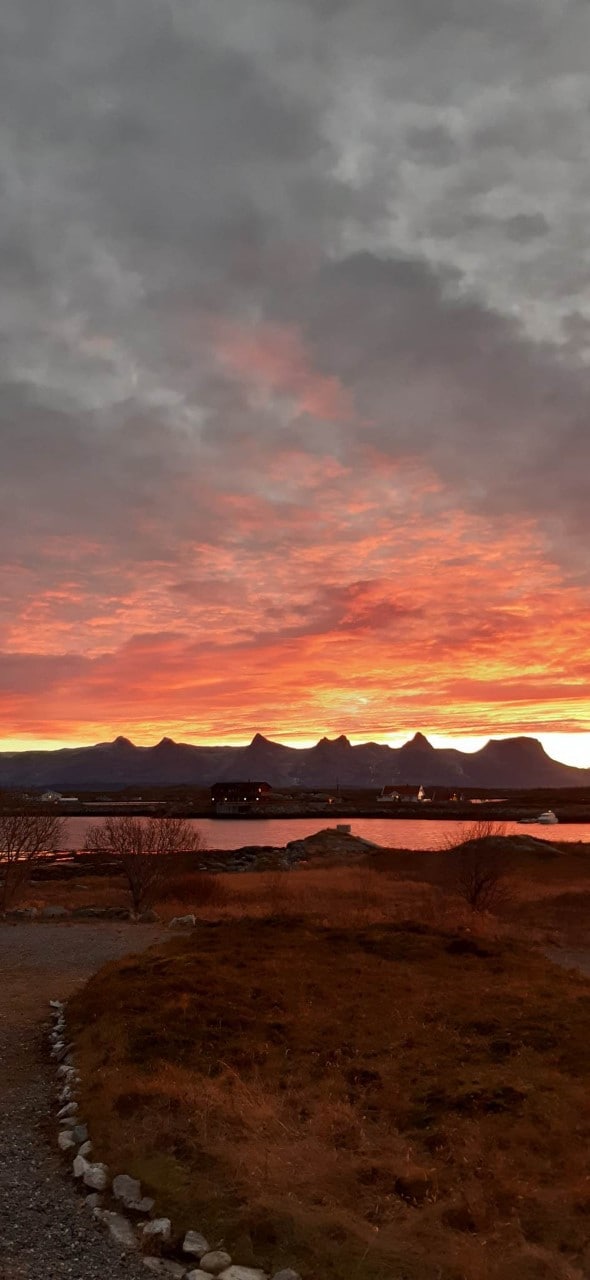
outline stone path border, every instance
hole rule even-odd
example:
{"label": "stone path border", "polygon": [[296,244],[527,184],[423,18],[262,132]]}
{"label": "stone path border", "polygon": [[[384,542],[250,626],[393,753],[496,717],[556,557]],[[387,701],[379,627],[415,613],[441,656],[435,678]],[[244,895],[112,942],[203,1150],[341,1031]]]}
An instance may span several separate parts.
{"label": "stone path border", "polygon": [[[71,1047],[62,1034],[66,1031],[64,1012],[66,999],[103,964],[141,950],[169,935],[163,928],[122,922],[0,922],[0,1095],[2,1112],[0,1127],[0,1280],[136,1280],[149,1280],[149,1274],[205,1280],[225,1274],[224,1280],[262,1280],[263,1270],[233,1265],[223,1250],[200,1254],[199,1232],[187,1244],[183,1261],[157,1256],[142,1258],[137,1248],[137,1227],[130,1227],[134,1239],[123,1226],[120,1234],[111,1225],[115,1214],[127,1224],[123,1195],[113,1208],[104,1209],[104,1192],[86,1184],[85,1197],[76,1194],[74,1184],[64,1176],[64,1160],[80,1159],[85,1164],[93,1164],[89,1137],[77,1110],[75,1068]],[[156,1206],[144,1204],[131,1212],[136,1221],[150,1222],[155,1229],[153,1238],[165,1244],[167,1227],[152,1216]],[[48,1070],[46,1045],[50,1012],[54,1021],[52,1047],[57,1075]],[[272,1280],[298,1280],[297,1273],[287,1269],[275,1274]],[[59,1082],[58,1099],[54,1098],[56,1078]],[[100,1170],[94,1175],[100,1186]]]}

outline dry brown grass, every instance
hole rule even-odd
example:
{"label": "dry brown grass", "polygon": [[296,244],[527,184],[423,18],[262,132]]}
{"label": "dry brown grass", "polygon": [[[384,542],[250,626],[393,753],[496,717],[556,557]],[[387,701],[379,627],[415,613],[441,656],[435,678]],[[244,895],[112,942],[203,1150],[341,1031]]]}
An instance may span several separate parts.
{"label": "dry brown grass", "polygon": [[[436,915],[445,906],[442,890],[373,874],[360,882],[357,868],[341,872],[232,877],[225,904],[190,936],[103,970],[72,1003],[71,1014],[84,1081],[83,1105],[100,1158],[139,1177],[179,1227],[201,1227],[216,1243],[223,1238],[244,1265],[258,1258],[271,1272],[280,1265],[296,1265],[305,1280],[523,1280],[580,1280],[590,1259],[590,1189],[587,1154],[590,1138],[590,982],[555,970],[541,957],[505,937],[494,922],[480,920],[478,937],[453,930],[449,904],[447,928]],[[403,925],[411,909],[430,914],[431,924]]]}

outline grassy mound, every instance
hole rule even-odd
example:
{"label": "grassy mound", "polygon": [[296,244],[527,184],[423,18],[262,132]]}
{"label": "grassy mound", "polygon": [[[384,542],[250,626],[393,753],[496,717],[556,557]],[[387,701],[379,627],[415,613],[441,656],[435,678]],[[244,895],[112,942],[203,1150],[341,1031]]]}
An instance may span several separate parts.
{"label": "grassy mound", "polygon": [[282,1265],[296,1266],[306,1280],[543,1280],[577,1280],[590,1236],[590,1092],[590,982],[552,968],[546,960],[516,945],[403,924],[337,928],[286,918],[202,924],[194,934],[102,970],[74,1000],[70,1011],[84,1083],[83,1105],[100,1159],[139,1178],[179,1229],[194,1225],[216,1243],[223,1240],[242,1264],[257,1260],[272,1272]]}

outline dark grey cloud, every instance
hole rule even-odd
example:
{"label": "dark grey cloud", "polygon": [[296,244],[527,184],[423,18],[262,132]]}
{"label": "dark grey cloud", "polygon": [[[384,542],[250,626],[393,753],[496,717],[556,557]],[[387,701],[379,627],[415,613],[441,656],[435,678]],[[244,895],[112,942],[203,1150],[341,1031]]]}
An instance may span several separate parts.
{"label": "dark grey cloud", "polygon": [[[193,539],[223,540],[228,522],[215,495],[267,491],[263,465],[253,463],[289,445],[356,463],[369,443],[393,457],[415,453],[442,476],[454,500],[491,513],[530,511],[565,557],[585,523],[588,376],[587,207],[590,191],[585,142],[590,81],[586,68],[590,18],[587,6],[553,0],[365,0],[208,0],[128,1],[5,0],[0,45],[0,457],[5,550],[20,556],[53,535],[100,539],[119,549],[122,560],[174,559],[175,548]],[[216,352],[215,323],[222,319],[252,331],[272,325],[292,327],[317,375],[338,378],[358,410],[358,421],[327,422],[301,410],[284,386],[267,391],[225,367]]]}

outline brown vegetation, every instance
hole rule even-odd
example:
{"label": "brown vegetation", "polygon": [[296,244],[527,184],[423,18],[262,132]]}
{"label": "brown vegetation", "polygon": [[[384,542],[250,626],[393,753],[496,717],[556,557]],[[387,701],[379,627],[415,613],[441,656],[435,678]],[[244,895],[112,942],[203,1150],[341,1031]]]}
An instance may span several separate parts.
{"label": "brown vegetation", "polygon": [[[226,900],[202,908],[203,922],[190,938],[175,938],[164,947],[103,971],[74,1002],[71,1013],[85,1085],[84,1107],[100,1157],[140,1178],[179,1227],[198,1225],[216,1242],[224,1238],[244,1264],[257,1258],[270,1269],[296,1264],[305,1280],[392,1280],[579,1280],[589,1263],[590,1209],[586,1154],[590,1137],[590,983],[562,972],[505,935],[507,926],[472,912],[448,891],[360,868],[340,871],[217,877]],[[420,923],[403,923],[404,912]]]}

